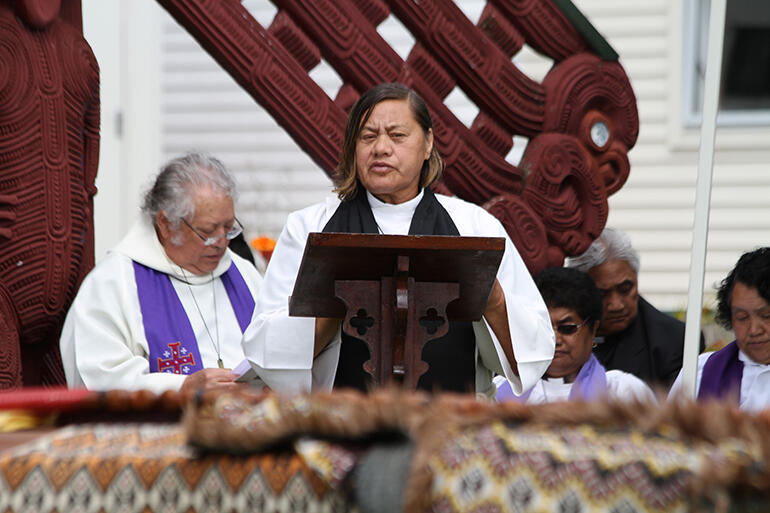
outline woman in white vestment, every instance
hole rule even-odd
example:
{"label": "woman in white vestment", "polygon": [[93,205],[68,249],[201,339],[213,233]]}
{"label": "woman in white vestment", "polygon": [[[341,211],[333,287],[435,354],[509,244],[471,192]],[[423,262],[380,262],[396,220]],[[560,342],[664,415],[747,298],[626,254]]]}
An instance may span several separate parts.
{"label": "woman in white vestment", "polygon": [[96,390],[123,389],[131,390],[144,389],[158,393],[168,390],[179,390],[186,394],[199,390],[224,389],[240,386],[230,369],[245,359],[241,345],[243,333],[253,316],[255,301],[262,279],[254,266],[228,249],[226,244],[243,230],[234,215],[235,182],[223,164],[215,158],[199,154],[190,154],[171,161],[165,165],[144,197],[141,216],[120,243],[105,256],[85,278],[67,315],[60,340],[60,348],[68,385]]}
{"label": "woman in white vestment", "polygon": [[[734,330],[735,340],[719,350],[699,355],[697,364],[696,387],[696,396],[699,401],[718,399],[733,401],[744,411],[757,412],[770,408],[770,247],[762,247],[743,254],[734,267],[722,282],[717,294],[718,301],[716,319],[723,327]],[[677,398],[681,395],[682,377],[681,371],[669,392],[669,398]]]}
{"label": "woman in white vestment", "polygon": [[492,397],[495,390],[491,380],[493,373],[507,376],[519,391],[533,386],[548,366],[553,355],[554,341],[547,311],[522,260],[499,221],[482,208],[456,198],[434,194],[428,187],[441,177],[443,161],[435,148],[431,117],[423,100],[412,90],[400,84],[382,84],[366,92],[352,108],[346,126],[343,148],[335,179],[337,197],[291,214],[278,240],[257,303],[255,318],[244,338],[244,352],[258,374],[273,390],[287,392],[326,390],[336,387],[368,388],[370,382],[360,366],[368,357],[368,350],[362,341],[341,334],[340,319],[297,318],[288,316],[288,298],[292,292],[309,232],[328,232],[505,237],[505,252],[482,320],[474,323],[450,323],[449,335],[426,343],[422,357],[431,366],[418,382],[418,388],[474,392]]}
{"label": "woman in white vestment", "polygon": [[531,404],[578,400],[601,400],[605,399],[655,401],[654,393],[642,380],[631,374],[618,370],[606,370],[592,353],[593,340],[601,321],[603,308],[602,294],[589,275],[572,268],[548,268],[535,275],[534,280],[547,306],[556,337],[556,344],[554,357],[543,378],[523,394],[513,394],[509,383],[502,377],[496,377],[495,382],[498,388],[497,397],[498,401],[514,400]]}

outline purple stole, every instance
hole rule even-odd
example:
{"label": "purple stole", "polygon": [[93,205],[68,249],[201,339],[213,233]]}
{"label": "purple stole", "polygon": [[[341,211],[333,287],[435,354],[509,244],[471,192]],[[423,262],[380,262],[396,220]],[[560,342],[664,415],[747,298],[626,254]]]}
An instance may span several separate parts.
{"label": "purple stole", "polygon": [[[589,358],[580,370],[570,391],[569,399],[570,401],[582,399],[588,401],[599,399],[605,395],[607,390],[606,371],[592,352]],[[510,384],[507,380],[504,384],[499,387],[496,396],[498,402],[513,400],[523,403],[526,403],[533,389],[532,388],[526,391],[520,396],[513,394]]]}
{"label": "purple stole", "polygon": [[739,349],[735,340],[718,351],[714,352],[708,359],[703,368],[697,399],[702,400],[708,398],[722,398],[736,396],[739,401],[743,370],[743,363],[738,357]]}
{"label": "purple stole", "polygon": [[[186,313],[167,274],[155,270],[133,261],[138,295],[146,337],[148,342],[150,372],[162,372],[188,375],[203,369],[197,341]],[[251,319],[255,304],[253,297],[244,279],[233,262],[232,262],[230,268],[220,277],[225,288],[242,332],[246,329]]]}

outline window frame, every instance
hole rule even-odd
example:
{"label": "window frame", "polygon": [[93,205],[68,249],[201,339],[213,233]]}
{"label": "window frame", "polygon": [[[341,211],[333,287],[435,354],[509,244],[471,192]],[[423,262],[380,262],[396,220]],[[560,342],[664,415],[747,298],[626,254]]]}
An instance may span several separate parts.
{"label": "window frame", "polygon": [[[705,65],[707,37],[701,37],[701,32],[706,32],[708,25],[708,13],[710,6],[710,0],[684,0],[683,5],[683,72],[682,109],[681,113],[683,128],[688,129],[700,127],[702,119],[702,82],[698,78],[698,68],[701,61]],[[720,108],[717,117],[717,125],[724,127],[770,127],[770,109],[738,109],[724,110]]]}

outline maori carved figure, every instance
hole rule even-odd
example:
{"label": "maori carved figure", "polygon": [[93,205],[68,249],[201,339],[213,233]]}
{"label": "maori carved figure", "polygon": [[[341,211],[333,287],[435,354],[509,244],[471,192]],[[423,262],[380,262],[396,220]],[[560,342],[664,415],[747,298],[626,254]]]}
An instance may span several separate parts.
{"label": "maori carved figure", "polygon": [[0,388],[65,383],[58,347],[59,333],[66,313],[80,282],[93,265],[93,240],[92,203],[98,158],[99,128],[99,96],[98,67],[90,48],[83,38],[79,24],[65,21],[60,10],[79,15],[79,2],[52,0],[0,0]]}
{"label": "maori carved figure", "polygon": [[[567,0],[489,0],[476,26],[449,0],[273,0],[279,11],[268,30],[263,28],[237,0],[158,0],[251,96],[261,103],[327,174],[332,174],[340,147],[345,112],[363,91],[380,82],[400,81],[416,89],[425,100],[433,116],[436,143],[448,166],[438,190],[484,206],[501,220],[533,272],[585,250],[607,222],[607,198],[624,184],[629,172],[627,152],[634,146],[638,132],[638,117],[633,90],[615,52]],[[417,41],[404,61],[377,32],[378,25],[391,13],[408,28]],[[554,60],[553,67],[541,84],[529,78],[510,59],[526,45]],[[456,87],[461,88],[480,110],[469,128],[457,119],[442,101]],[[333,101],[307,75],[323,56],[344,81]],[[530,139],[522,161],[517,167],[504,159],[513,146],[513,135]]]}

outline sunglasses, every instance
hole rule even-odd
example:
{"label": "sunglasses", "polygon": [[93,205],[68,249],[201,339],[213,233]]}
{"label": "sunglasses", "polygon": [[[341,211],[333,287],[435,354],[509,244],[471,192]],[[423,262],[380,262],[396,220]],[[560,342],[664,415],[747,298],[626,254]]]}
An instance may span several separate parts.
{"label": "sunglasses", "polygon": [[582,323],[578,324],[571,323],[567,324],[561,324],[556,326],[555,329],[559,334],[566,335],[572,335],[578,332],[578,330],[588,322],[590,318],[586,318]]}

